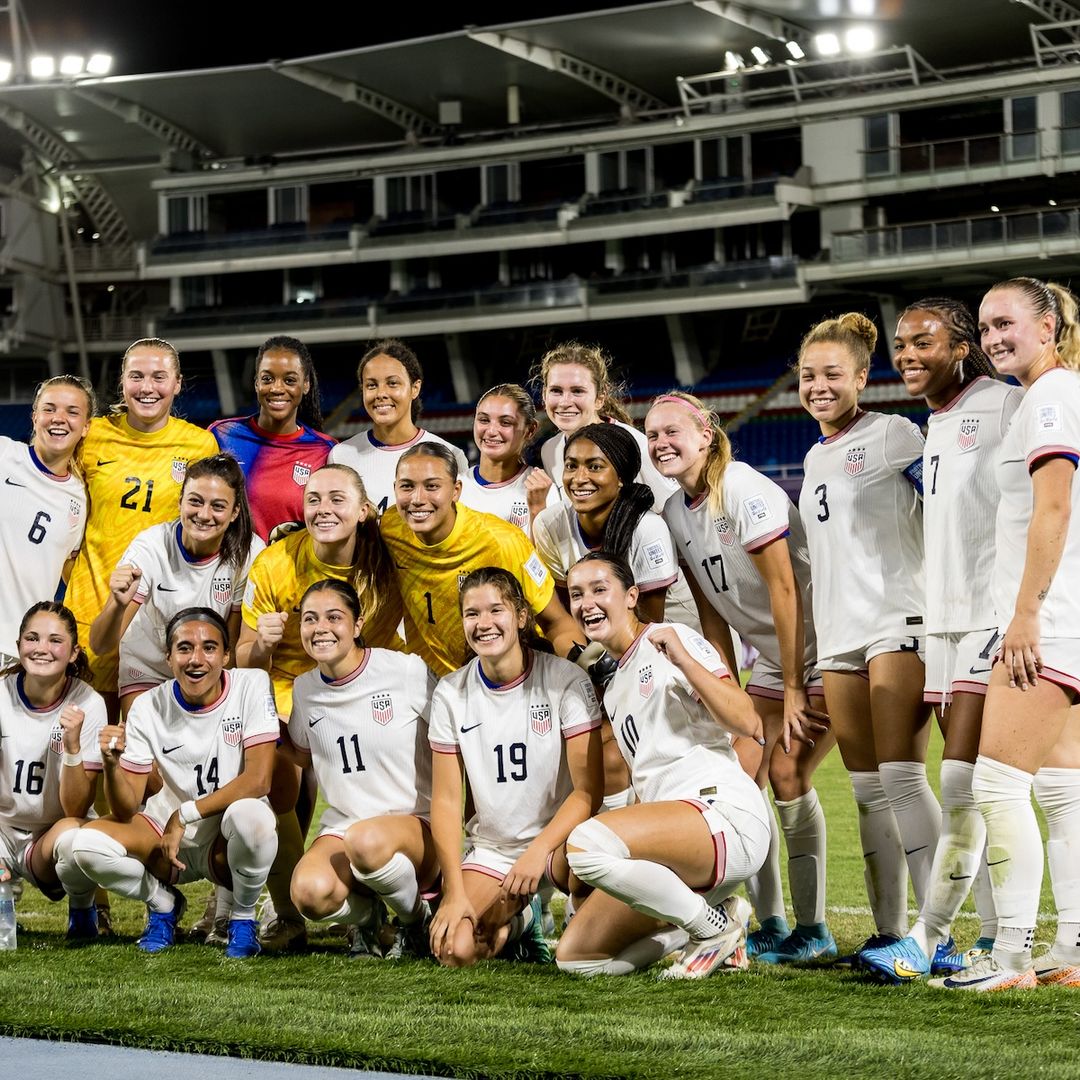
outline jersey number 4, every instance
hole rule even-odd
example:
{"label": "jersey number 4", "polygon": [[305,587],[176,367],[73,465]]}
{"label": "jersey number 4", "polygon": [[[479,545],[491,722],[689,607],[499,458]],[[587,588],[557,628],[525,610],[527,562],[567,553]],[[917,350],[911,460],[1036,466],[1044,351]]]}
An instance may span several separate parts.
{"label": "jersey number 4", "polygon": [[140,508],[138,496],[143,487],[143,479],[130,476],[125,479],[125,483],[133,485],[122,496],[120,500],[120,507],[130,510],[140,510],[147,513],[151,512],[151,504],[154,486],[154,479],[145,481],[145,494]]}

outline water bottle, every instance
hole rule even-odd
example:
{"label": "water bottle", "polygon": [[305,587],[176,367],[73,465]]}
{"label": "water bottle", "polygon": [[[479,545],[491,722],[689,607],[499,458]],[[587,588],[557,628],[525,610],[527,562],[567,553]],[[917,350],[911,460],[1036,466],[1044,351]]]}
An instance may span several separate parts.
{"label": "water bottle", "polygon": [[0,881],[0,950],[14,950],[17,946],[17,938],[15,904],[11,880]]}

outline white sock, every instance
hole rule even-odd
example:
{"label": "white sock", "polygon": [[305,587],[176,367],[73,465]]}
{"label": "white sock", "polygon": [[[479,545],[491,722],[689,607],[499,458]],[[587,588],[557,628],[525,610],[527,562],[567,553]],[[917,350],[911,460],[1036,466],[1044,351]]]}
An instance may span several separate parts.
{"label": "white sock", "polygon": [[764,923],[767,918],[778,918],[786,921],[780,866],[780,840],[776,818],[767,789],[761,789],[761,795],[765,808],[770,831],[768,854],[760,870],[746,881],[746,892],[759,922]]}
{"label": "white sock", "polygon": [[72,847],[78,828],[72,828],[61,834],[54,842],[54,864],[56,873],[69,899],[69,906],[73,909],[88,909],[94,906],[97,885],[78,867],[73,856]]}
{"label": "white sock", "polygon": [[625,975],[649,966],[670,953],[685,946],[688,940],[686,932],[680,929],[668,928],[647,936],[629,945],[614,957],[590,960],[555,960],[561,970],[584,977],[592,977],[598,975]]}
{"label": "white sock", "polygon": [[1043,872],[1042,840],[1031,799],[1033,775],[980,754],[975,766],[972,782],[972,793],[985,821],[987,834],[986,855],[997,913],[998,927],[993,955],[1000,965],[1014,971],[1023,971],[1031,966],[1031,949],[1034,938]]}
{"label": "white sock", "polygon": [[979,866],[984,863],[985,825],[971,792],[971,780],[975,765],[967,762],[947,759],[942,761],[940,777],[942,816],[942,829],[930,875],[928,895],[911,934],[931,960],[938,945],[948,938],[952,924],[971,888]]}
{"label": "white sock", "polygon": [[372,921],[375,911],[375,900],[372,896],[355,893],[350,893],[340,908],[318,921],[332,924],[365,926]]}
{"label": "white sock", "polygon": [[904,937],[907,926],[907,870],[898,825],[877,771],[857,771],[850,773],[853,792],[859,815],[859,829],[864,861],[864,877],[869,901],[878,933]]}
{"label": "white sock", "polygon": [[175,905],[174,894],[146,870],[142,862],[128,854],[125,847],[118,841],[102,831],[80,828],[72,841],[71,853],[75,863],[81,872],[97,885],[126,898],[144,902],[155,912],[171,912]]}
{"label": "white sock", "polygon": [[826,893],[826,824],[824,815],[815,789],[790,801],[776,800],[788,854],[788,877],[796,925],[805,927],[816,926],[825,923]]}
{"label": "white sock", "polygon": [[928,894],[930,874],[942,825],[941,808],[928,782],[925,764],[911,761],[892,761],[879,764],[879,775],[898,825],[918,909],[923,909]]}
{"label": "white sock", "polygon": [[1034,787],[1037,800],[1045,815],[1048,831],[1047,856],[1058,919],[1057,933],[1053,947],[1054,957],[1061,962],[1080,965],[1080,769],[1042,768],[1035,774]]}
{"label": "white sock", "polygon": [[362,872],[354,866],[352,872],[354,878],[380,896],[389,908],[395,913],[402,924],[411,924],[420,916],[422,908],[415,867],[410,859],[401,852],[395,852],[388,862],[374,871]]}
{"label": "white sock", "polygon": [[221,821],[221,833],[227,843],[226,854],[233,882],[231,919],[254,919],[259,896],[265,884],[277,852],[277,818],[268,805],[260,800],[246,797],[230,804],[223,813]]}

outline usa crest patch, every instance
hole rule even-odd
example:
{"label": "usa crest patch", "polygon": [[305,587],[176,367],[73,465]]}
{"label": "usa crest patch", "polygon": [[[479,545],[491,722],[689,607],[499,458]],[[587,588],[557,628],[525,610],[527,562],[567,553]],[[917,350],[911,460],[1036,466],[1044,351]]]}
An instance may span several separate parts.
{"label": "usa crest patch", "polygon": [[639,695],[644,699],[648,699],[651,695],[654,689],[654,682],[651,664],[640,667],[638,671]]}
{"label": "usa crest patch", "polygon": [[979,422],[979,418],[966,418],[961,420],[957,436],[957,446],[962,451],[966,451],[972,448],[976,444]]}
{"label": "usa crest patch", "polygon": [[82,505],[78,500],[69,499],[69,512],[68,516],[69,526],[73,528],[77,526],[82,516]]}
{"label": "usa crest patch", "polygon": [[311,472],[310,466],[301,462],[295,462],[292,475],[294,483],[302,487],[306,484]]}
{"label": "usa crest patch", "polygon": [[241,718],[237,717],[227,717],[222,719],[222,729],[225,743],[231,747],[235,747],[239,745],[242,737],[243,724]]}
{"label": "usa crest patch", "polygon": [[734,531],[729,524],[725,517],[714,519],[713,523],[719,539],[724,545],[729,546],[733,545],[736,539]]}
{"label": "usa crest patch", "polygon": [[62,729],[59,724],[55,724],[50,733],[50,750],[55,754],[60,755],[63,751],[63,734]]}
{"label": "usa crest patch", "polygon": [[860,474],[864,471],[866,458],[866,451],[864,447],[848,449],[845,461],[845,472],[851,476],[856,476]]}
{"label": "usa crest patch", "polygon": [[229,604],[232,598],[232,582],[230,578],[214,578],[212,582],[212,599],[215,604],[223,606]]}
{"label": "usa crest patch", "polygon": [[509,523],[521,529],[526,529],[529,524],[529,515],[528,506],[525,501],[516,501],[512,503],[509,519]]}
{"label": "usa crest patch", "polygon": [[171,467],[171,477],[174,482],[181,485],[186,477],[187,463],[185,459],[174,458]]}
{"label": "usa crest patch", "polygon": [[546,736],[551,730],[552,726],[551,709],[548,703],[530,706],[530,725],[533,732],[540,736]]}
{"label": "usa crest patch", "polygon": [[387,692],[372,695],[371,702],[372,717],[375,722],[384,726],[394,718],[392,696]]}

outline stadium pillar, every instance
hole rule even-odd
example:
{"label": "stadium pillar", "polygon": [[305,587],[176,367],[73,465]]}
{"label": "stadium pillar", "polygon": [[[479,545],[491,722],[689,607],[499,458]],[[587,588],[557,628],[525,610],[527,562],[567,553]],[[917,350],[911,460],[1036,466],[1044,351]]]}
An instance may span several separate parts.
{"label": "stadium pillar", "polygon": [[878,300],[882,322],[886,339],[890,341],[897,322],[898,313],[901,308],[901,298],[891,295],[879,295]]}
{"label": "stadium pillar", "polygon": [[475,402],[479,396],[481,391],[475,367],[469,360],[467,346],[462,335],[456,333],[444,335],[448,354],[450,370],[456,401],[461,402]]}
{"label": "stadium pillar", "polygon": [[211,352],[213,368],[222,415],[227,417],[237,415],[237,410],[236,396],[229,369],[226,350],[216,349]]}
{"label": "stadium pillar", "polygon": [[688,316],[668,314],[665,318],[673,356],[676,380],[680,386],[693,387],[705,377],[705,366],[692,321]]}

